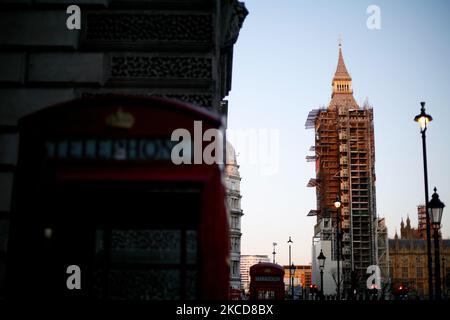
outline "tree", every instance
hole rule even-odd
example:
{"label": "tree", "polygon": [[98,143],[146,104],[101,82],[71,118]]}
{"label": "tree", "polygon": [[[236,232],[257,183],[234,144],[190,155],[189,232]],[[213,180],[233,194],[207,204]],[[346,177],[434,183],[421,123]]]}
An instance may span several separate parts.
{"label": "tree", "polygon": [[[336,268],[335,268],[331,270],[331,274],[336,286],[336,296],[338,293],[338,289],[337,272]],[[341,276],[340,281],[340,282],[341,294],[342,292],[343,279]]]}

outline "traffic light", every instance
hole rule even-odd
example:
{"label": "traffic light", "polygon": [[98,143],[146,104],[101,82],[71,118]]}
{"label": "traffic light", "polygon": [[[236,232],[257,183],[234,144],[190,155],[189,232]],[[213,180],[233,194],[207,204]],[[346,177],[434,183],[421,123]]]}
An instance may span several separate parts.
{"label": "traffic light", "polygon": [[401,284],[396,288],[396,292],[398,296],[402,298],[406,297],[409,292],[409,289],[407,285]]}
{"label": "traffic light", "polygon": [[316,294],[317,292],[318,294],[318,286],[314,284],[311,284],[310,287],[310,293]]}

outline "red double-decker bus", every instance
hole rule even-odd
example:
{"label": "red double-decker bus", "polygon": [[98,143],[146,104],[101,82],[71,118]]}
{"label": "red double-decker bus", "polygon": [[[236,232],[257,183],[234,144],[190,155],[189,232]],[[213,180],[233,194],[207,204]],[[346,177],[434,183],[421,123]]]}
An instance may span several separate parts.
{"label": "red double-decker bus", "polygon": [[[7,283],[9,296],[58,297],[89,299],[165,300],[174,299],[227,299],[229,286],[229,239],[224,187],[222,181],[222,167],[218,164],[187,164],[175,165],[171,159],[171,151],[175,144],[170,137],[174,130],[184,128],[194,137],[194,121],[202,121],[202,134],[209,129],[221,129],[222,123],[219,117],[202,109],[165,99],[119,95],[115,96],[84,98],[50,107],[25,117],[19,122],[20,140],[18,166],[15,174],[8,255]],[[81,288],[68,288],[69,266],[77,266],[81,272]]]}
{"label": "red double-decker bus", "polygon": [[266,262],[261,262],[250,267],[250,300],[283,300],[285,295],[284,276],[284,268],[277,264]]}

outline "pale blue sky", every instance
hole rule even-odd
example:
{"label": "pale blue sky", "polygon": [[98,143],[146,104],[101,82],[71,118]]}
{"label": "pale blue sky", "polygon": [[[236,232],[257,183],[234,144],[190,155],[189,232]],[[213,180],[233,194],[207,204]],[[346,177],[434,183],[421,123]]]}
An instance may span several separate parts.
{"label": "pale blue sky", "polygon": [[[314,142],[313,131],[304,129],[305,119],[311,109],[328,104],[331,92],[331,81],[337,65],[339,34],[343,39],[343,52],[346,65],[352,76],[355,99],[360,103],[367,97],[374,108],[378,215],[386,218],[390,237],[399,227],[401,219],[409,214],[414,227],[417,223],[417,204],[424,202],[422,155],[419,129],[413,118],[420,110],[420,101],[427,101],[427,111],[434,119],[428,131],[429,172],[430,192],[436,184],[441,200],[449,206],[444,210],[443,227],[444,237],[450,237],[450,1],[375,1],[299,1],[245,0],[249,12],[234,50],[233,87],[229,97],[229,129],[278,129],[280,134],[279,172],[273,175],[262,175],[256,165],[242,164],[240,170],[242,178],[242,207],[244,211],[242,222],[242,254],[272,254],[272,242],[277,242],[277,262],[284,263],[288,262],[288,236],[293,238],[293,259],[295,263],[309,263],[311,258],[311,240],[315,218],[305,217],[310,209],[315,209],[315,189],[305,187],[309,179],[314,176],[314,165],[304,160]],[[381,10],[381,30],[369,30],[366,26],[367,15],[366,10],[369,5],[378,5]],[[236,150],[243,156],[246,150]]]}

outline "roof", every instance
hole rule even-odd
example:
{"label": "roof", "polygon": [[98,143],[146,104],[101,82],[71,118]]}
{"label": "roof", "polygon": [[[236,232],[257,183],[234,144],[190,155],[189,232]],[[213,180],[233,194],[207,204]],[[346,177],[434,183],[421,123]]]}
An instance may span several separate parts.
{"label": "roof", "polygon": [[[392,248],[396,247],[396,243],[398,243],[400,249],[419,248],[425,248],[426,246],[426,240],[420,239],[408,240],[410,239],[389,239],[389,247]],[[450,247],[450,240],[448,239],[444,239],[443,241],[442,239],[443,247],[448,248]]]}
{"label": "roof", "polygon": [[355,99],[354,98],[353,94],[349,93],[341,93],[335,92],[333,95],[329,105],[330,108],[337,107],[346,107],[346,109],[359,109],[359,107]]}
{"label": "roof", "polygon": [[284,269],[281,265],[269,262],[260,262],[256,264],[255,264],[250,267],[250,269],[268,268],[272,268],[282,270],[284,273]]}
{"label": "roof", "polygon": [[348,72],[343,58],[341,47],[341,45],[339,45],[339,52],[338,63],[337,67],[333,80],[351,80],[351,77]]}
{"label": "roof", "polygon": [[[353,96],[352,92],[345,92],[333,91],[332,98],[329,105],[329,109],[333,109],[335,108],[339,109],[343,108],[347,110],[348,109],[360,109],[356,101]],[[345,65],[342,52],[341,45],[339,45],[339,53],[338,62],[335,74],[333,78],[333,82],[341,80],[346,81],[352,81],[351,77]]]}
{"label": "roof", "polygon": [[36,121],[36,119],[48,119],[48,115],[58,115],[62,112],[67,114],[70,110],[77,113],[80,109],[91,110],[94,108],[121,107],[127,107],[154,108],[185,115],[193,117],[196,119],[213,123],[218,127],[223,125],[221,116],[213,112],[201,107],[172,99],[161,97],[141,95],[121,94],[111,94],[105,95],[83,97],[71,100],[48,106],[32,113],[26,115],[19,120],[19,127],[30,121]]}
{"label": "roof", "polygon": [[403,249],[416,248],[425,248],[426,246],[426,241],[421,239],[415,240],[401,239],[397,239],[399,240],[389,240],[389,247],[393,247],[395,246],[397,241],[398,241],[399,248]]}

